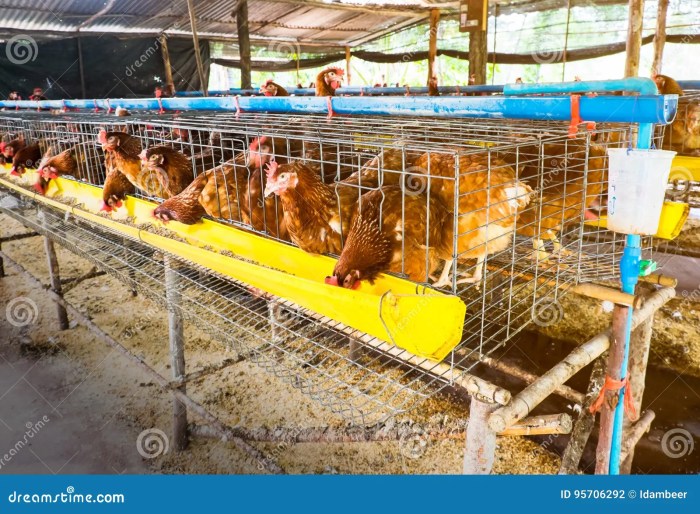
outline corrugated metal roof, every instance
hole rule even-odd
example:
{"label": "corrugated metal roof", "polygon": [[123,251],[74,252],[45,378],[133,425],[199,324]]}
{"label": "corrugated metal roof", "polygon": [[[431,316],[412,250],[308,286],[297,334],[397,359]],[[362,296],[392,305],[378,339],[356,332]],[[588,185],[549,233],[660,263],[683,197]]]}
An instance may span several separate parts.
{"label": "corrugated metal roof", "polygon": [[[253,44],[268,44],[280,42],[290,42],[305,46],[328,47],[354,46],[380,36],[393,27],[402,27],[426,21],[431,6],[436,6],[449,14],[456,12],[458,1],[436,0],[248,0],[250,33]],[[186,35],[191,34],[186,0],[2,0],[3,10],[0,20],[0,37],[22,34],[50,37],[72,36],[79,31],[86,34],[149,35],[164,32],[171,35]],[[198,32],[201,38],[237,39],[237,27],[234,12],[239,0],[194,0]],[[492,4],[498,4],[500,13],[548,9],[565,6],[567,0],[492,0]],[[626,3],[626,0],[572,0],[572,5]],[[93,17],[107,6],[110,7],[98,17]]]}

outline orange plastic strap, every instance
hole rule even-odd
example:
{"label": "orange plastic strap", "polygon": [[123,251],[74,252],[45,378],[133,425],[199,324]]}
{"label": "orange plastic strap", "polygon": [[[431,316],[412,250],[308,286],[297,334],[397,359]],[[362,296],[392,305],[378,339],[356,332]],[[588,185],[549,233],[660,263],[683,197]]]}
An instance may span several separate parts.
{"label": "orange plastic strap", "polygon": [[106,100],[107,106],[107,114],[111,114],[112,110],[112,108],[110,104],[108,97]]}
{"label": "orange plastic strap", "polygon": [[406,93],[405,91],[405,96],[410,96],[411,94],[410,90],[410,86],[408,85],[406,85],[405,87]]}
{"label": "orange plastic strap", "polygon": [[232,98],[234,98],[234,100],[236,111],[236,115],[235,113],[236,118],[238,118],[241,111],[238,94]]}
{"label": "orange plastic strap", "polygon": [[65,98],[61,100],[62,104],[62,112],[69,112],[69,110],[66,104]]}
{"label": "orange plastic strap", "polygon": [[580,101],[581,95],[572,94],[570,97],[571,101],[571,122],[569,126],[568,132],[568,136],[571,138],[575,137],[578,132],[578,125],[585,123],[588,130],[595,130],[596,126],[595,122],[586,122],[581,118],[580,111]]}
{"label": "orange plastic strap", "polygon": [[99,112],[99,108],[96,100],[94,100],[94,112]]}
{"label": "orange plastic strap", "polygon": [[624,395],[624,406],[625,412],[630,420],[638,419],[637,418],[636,410],[632,402],[631,389],[628,379],[616,380],[606,375],[605,383],[601,389],[598,397],[595,402],[591,405],[589,410],[593,414],[600,410],[605,401],[605,395],[606,391],[618,391],[623,388],[625,388]]}
{"label": "orange plastic strap", "polygon": [[165,113],[165,109],[163,108],[162,101],[160,96],[158,96],[156,97],[159,107],[159,114],[161,114]]}

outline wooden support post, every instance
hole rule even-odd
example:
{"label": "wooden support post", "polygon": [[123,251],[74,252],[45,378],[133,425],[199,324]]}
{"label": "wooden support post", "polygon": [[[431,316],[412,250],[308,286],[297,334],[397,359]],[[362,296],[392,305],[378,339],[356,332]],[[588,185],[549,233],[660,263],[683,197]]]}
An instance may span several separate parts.
{"label": "wooden support post", "polygon": [[[4,260],[1,256],[0,259],[0,278],[4,278],[6,276],[4,266]],[[2,252],[2,241],[0,238],[0,252]]]}
{"label": "wooden support post", "polygon": [[[57,295],[62,296],[62,289],[60,275],[60,271],[57,256],[53,242],[48,237],[44,236],[44,245],[47,259],[51,288]],[[69,328],[68,316],[65,308],[61,305],[57,305],[57,315],[60,330],[65,330]]]}
{"label": "wooden support post", "polygon": [[[184,379],[186,374],[184,348],[184,324],[181,311],[181,295],[179,289],[179,275],[177,271],[178,265],[176,261],[167,255],[165,261],[165,281],[169,329],[169,345],[173,382],[182,384],[176,387],[182,394],[186,394],[186,386]],[[173,446],[176,451],[183,451],[188,445],[187,419],[187,406],[177,397],[173,395]]]}
{"label": "wooden support post", "polygon": [[[562,361],[557,364],[513,398],[510,403],[500,408],[489,417],[489,426],[497,432],[502,431],[527,415],[559,386],[567,381],[575,374],[598,357],[611,346],[611,332],[609,331],[594,337],[574,350]],[[633,330],[675,296],[675,289],[666,287],[657,291],[646,299],[642,308],[635,311],[632,324]]]}
{"label": "wooden support post", "polygon": [[589,409],[592,404],[597,398],[605,380],[606,358],[607,354],[604,354],[594,361],[588,388],[584,402],[582,403],[568,443],[562,456],[561,464],[559,474],[576,474],[585,448],[595,423],[595,415],[591,413]]}
{"label": "wooden support post", "polygon": [[166,91],[170,94],[174,94],[175,90],[171,66],[167,41],[168,37],[164,32],[159,37],[159,41],[163,62],[165,81]]}
{"label": "wooden support post", "polygon": [[491,473],[495,458],[496,432],[491,429],[487,421],[489,416],[499,405],[484,401],[472,395],[470,406],[470,412],[466,435],[466,442],[463,465],[463,474],[486,475]]}
{"label": "wooden support post", "polygon": [[636,77],[639,73],[639,67],[642,38],[644,0],[629,0],[628,34],[627,35],[626,50],[625,77]]}
{"label": "wooden support post", "polygon": [[[628,377],[633,402],[636,412],[640,413],[642,409],[642,403],[645,387],[646,375],[650,349],[654,316],[652,316],[634,330],[631,335],[629,352]],[[630,473],[635,451],[634,446],[631,446],[627,452],[627,456],[622,462],[620,469],[620,474],[628,474]],[[625,418],[625,435],[631,428],[631,424],[627,418]]]}
{"label": "wooden support post", "polygon": [[87,98],[83,59],[81,37],[79,34],[77,37],[77,48],[79,67],[79,72],[81,87],[81,94],[83,99]]}
{"label": "wooden support post", "polygon": [[[346,82],[348,86],[350,86],[352,77],[351,68],[351,51],[349,46],[346,46],[345,49],[346,72],[345,74],[346,78]],[[299,62],[297,56],[297,63]]]}
{"label": "wooden support post", "polygon": [[[600,425],[596,455],[596,474],[609,474],[610,454],[613,435],[614,415],[617,402],[622,400],[619,396],[619,391],[605,391],[605,400],[600,410]],[[627,316],[631,314],[630,307],[615,305],[613,312],[611,337],[606,374],[611,379],[617,381],[621,380],[620,371],[624,357],[626,325]]]}
{"label": "wooden support post", "polygon": [[428,63],[428,75],[426,84],[429,85],[434,76],[436,78],[436,67],[437,49],[438,27],[440,19],[440,13],[439,9],[431,9],[429,23],[430,23],[429,36]]}
{"label": "wooden support post", "polygon": [[653,42],[654,48],[654,56],[651,71],[652,75],[660,74],[662,70],[664,48],[666,40],[666,33],[667,13],[669,4],[669,0],[659,0],[657,14],[656,30]]}
{"label": "wooden support post", "polygon": [[195,58],[197,66],[198,75],[200,80],[200,89],[205,97],[207,95],[207,79],[204,74],[204,70],[201,55],[198,35],[196,27],[196,20],[193,0],[187,0],[188,9],[192,34],[195,53]]}
{"label": "wooden support post", "polygon": [[[652,421],[655,419],[655,412],[651,410],[647,410],[640,418],[637,422],[629,426],[628,430],[625,431],[621,454],[621,458],[623,465],[629,462],[630,468],[633,458],[635,448],[642,436],[650,431]],[[628,474],[630,473],[629,469],[624,472],[621,468],[621,473]]]}
{"label": "wooden support post", "polygon": [[239,46],[240,59],[241,81],[240,87],[243,89],[248,89],[252,87],[251,76],[251,54],[248,19],[248,7],[247,0],[239,0],[238,5],[238,9],[236,13],[237,31]]}
{"label": "wooden support post", "polygon": [[567,434],[571,433],[573,424],[571,416],[565,413],[553,414],[537,416],[522,419],[516,424],[509,427],[504,431],[498,434],[505,436],[527,436],[557,434]]}
{"label": "wooden support post", "polygon": [[476,85],[486,84],[486,78],[487,56],[488,52],[487,45],[487,29],[482,30],[475,30],[469,33],[469,73],[470,77],[474,75]]}
{"label": "wooden support post", "polygon": [[570,27],[571,11],[571,0],[567,0],[567,15],[565,33],[564,47],[562,57],[562,82],[566,81],[565,80],[565,73],[567,61],[567,57],[569,36]]}

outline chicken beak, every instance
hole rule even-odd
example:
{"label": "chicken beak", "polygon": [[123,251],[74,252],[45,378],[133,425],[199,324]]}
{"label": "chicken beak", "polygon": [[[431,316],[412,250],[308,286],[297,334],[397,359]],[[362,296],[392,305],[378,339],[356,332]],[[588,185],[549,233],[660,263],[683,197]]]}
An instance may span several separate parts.
{"label": "chicken beak", "polygon": [[265,186],[264,195],[266,198],[271,196],[272,194],[276,192],[277,189],[275,184],[271,181],[269,179]]}
{"label": "chicken beak", "polygon": [[110,212],[112,211],[112,207],[103,201],[101,205],[100,211]]}
{"label": "chicken beak", "polygon": [[334,276],[329,276],[325,277],[325,284],[335,286],[339,286],[337,276],[333,275]]}

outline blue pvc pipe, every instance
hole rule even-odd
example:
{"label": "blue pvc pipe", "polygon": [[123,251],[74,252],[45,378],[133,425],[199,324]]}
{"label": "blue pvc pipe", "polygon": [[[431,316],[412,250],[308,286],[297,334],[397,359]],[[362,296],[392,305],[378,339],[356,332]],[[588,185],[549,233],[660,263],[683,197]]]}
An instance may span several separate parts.
{"label": "blue pvc pipe", "polygon": [[654,95],[658,94],[658,89],[654,80],[647,78],[636,77],[616,80],[569,82],[562,83],[522,84],[508,84],[504,86],[504,94],[508,96],[513,95],[542,94],[564,94],[598,92],[611,92],[622,91],[637,92],[642,95]]}
{"label": "blue pvc pipe", "polygon": [[[493,96],[477,96],[473,97],[332,97],[332,108],[335,113],[344,115],[435,116],[458,118],[473,118],[528,119],[558,121],[568,121],[571,117],[570,99],[566,96],[511,97]],[[676,113],[678,101],[677,95],[656,96],[616,96],[582,97],[580,101],[581,115],[586,121],[605,122],[666,124],[672,121]],[[78,100],[16,101],[0,101],[0,107],[13,108],[17,106],[28,109],[47,108],[59,109],[63,107],[83,109],[92,109],[96,106],[102,110],[121,107],[128,109],[158,110],[160,106],[169,111],[201,110],[222,111],[236,111],[236,97],[207,97],[203,98],[163,98],[160,103],[155,98]],[[238,97],[238,104],[244,112],[265,112],[299,114],[328,114],[327,97],[261,97]]]}
{"label": "blue pvc pipe", "polygon": [[700,80],[679,80],[678,83],[684,90],[700,90]]}

